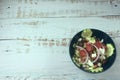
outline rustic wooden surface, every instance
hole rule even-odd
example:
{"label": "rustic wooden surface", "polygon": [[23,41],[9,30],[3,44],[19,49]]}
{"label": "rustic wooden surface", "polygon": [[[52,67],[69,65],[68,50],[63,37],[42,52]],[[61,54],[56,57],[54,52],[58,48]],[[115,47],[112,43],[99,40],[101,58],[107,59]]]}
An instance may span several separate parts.
{"label": "rustic wooden surface", "polygon": [[[119,80],[120,78],[120,43],[120,1],[118,0],[0,0],[0,80]],[[105,32],[109,35],[110,35],[114,42],[115,42],[117,50],[117,57],[115,62],[113,66],[108,70],[102,73],[98,74],[92,74],[86,73],[78,69],[72,62],[69,56],[69,46],[71,38],[78,32],[86,28],[93,28],[101,30]]]}

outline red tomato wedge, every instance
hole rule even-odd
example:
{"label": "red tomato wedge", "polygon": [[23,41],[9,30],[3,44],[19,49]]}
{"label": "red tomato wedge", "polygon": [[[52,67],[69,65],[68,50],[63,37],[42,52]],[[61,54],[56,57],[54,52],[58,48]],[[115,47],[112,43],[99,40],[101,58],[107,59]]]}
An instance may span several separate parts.
{"label": "red tomato wedge", "polygon": [[99,41],[97,40],[94,45],[99,49],[99,48],[103,48],[103,44]]}
{"label": "red tomato wedge", "polygon": [[79,51],[79,56],[80,54],[82,64],[83,64],[87,63],[88,59],[88,51],[87,53],[86,49],[82,48],[84,47],[76,46],[77,47]]}
{"label": "red tomato wedge", "polygon": [[93,50],[93,46],[89,43],[86,43],[86,49],[89,53],[90,52]]}
{"label": "red tomato wedge", "polygon": [[86,55],[86,54],[85,50],[80,50],[79,52],[81,57],[85,57]]}

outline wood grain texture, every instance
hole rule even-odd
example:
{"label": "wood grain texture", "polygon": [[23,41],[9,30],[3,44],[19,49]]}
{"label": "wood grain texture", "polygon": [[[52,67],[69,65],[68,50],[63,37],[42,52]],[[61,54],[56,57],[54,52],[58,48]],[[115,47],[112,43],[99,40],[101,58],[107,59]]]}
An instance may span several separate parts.
{"label": "wood grain texture", "polygon": [[[120,53],[119,55],[120,49],[120,40],[120,1],[118,0],[0,0],[0,80],[119,80],[120,70],[119,71],[120,61]],[[69,45],[71,40],[74,35],[85,28],[93,28],[101,30],[105,32],[112,38],[115,43],[117,51],[117,57],[115,62],[113,66],[108,70],[103,73],[97,74],[92,74],[86,73],[82,71],[75,67],[75,66],[72,62],[69,55]]]}
{"label": "wood grain texture", "polygon": [[98,0],[100,1],[94,0],[11,0],[7,1],[5,0],[1,0],[0,7],[0,16],[1,14],[0,18],[34,18],[49,17],[53,18],[54,16],[54,18],[59,17],[79,17],[83,16],[81,17],[90,16],[98,16],[115,15],[119,15],[120,13],[120,1],[118,0]]}

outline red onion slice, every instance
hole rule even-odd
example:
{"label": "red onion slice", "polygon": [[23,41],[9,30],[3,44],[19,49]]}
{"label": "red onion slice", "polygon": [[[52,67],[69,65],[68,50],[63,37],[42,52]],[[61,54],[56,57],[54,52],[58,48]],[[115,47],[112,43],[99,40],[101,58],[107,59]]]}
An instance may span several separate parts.
{"label": "red onion slice", "polygon": [[[88,53],[86,50],[85,48],[84,50],[84,48],[80,46],[76,46],[76,47],[85,51],[87,56],[86,55],[86,59],[82,64],[88,63],[87,62],[89,58]],[[95,60],[91,62],[95,63],[98,59],[100,55],[100,52],[98,48],[94,45],[91,46],[94,46],[96,48],[97,52],[97,56]]]}
{"label": "red onion slice", "polygon": [[98,48],[94,45],[91,46],[94,46],[96,48],[97,52],[97,58],[92,62],[95,63],[97,61],[100,55],[100,52]]}
{"label": "red onion slice", "polygon": [[84,50],[84,48],[80,46],[76,46],[76,47],[85,51],[87,56],[86,55],[86,60],[81,64],[83,64],[87,63],[89,56],[88,57],[88,52],[87,52],[85,48]]}

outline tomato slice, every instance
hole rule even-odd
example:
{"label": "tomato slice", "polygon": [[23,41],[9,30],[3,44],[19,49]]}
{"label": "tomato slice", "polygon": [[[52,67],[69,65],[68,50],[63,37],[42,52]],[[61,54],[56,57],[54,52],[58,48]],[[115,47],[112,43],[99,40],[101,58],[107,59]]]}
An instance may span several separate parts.
{"label": "tomato slice", "polygon": [[85,57],[86,55],[86,54],[85,50],[80,50],[79,52],[81,57]]}
{"label": "tomato slice", "polygon": [[97,40],[94,45],[99,49],[99,48],[103,48],[103,44],[98,40]]}
{"label": "tomato slice", "polygon": [[90,52],[93,50],[93,46],[89,43],[86,43],[86,49],[89,53]]}
{"label": "tomato slice", "polygon": [[107,50],[107,46],[106,48],[105,44],[103,44],[103,48],[106,50]]}

